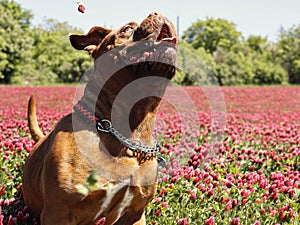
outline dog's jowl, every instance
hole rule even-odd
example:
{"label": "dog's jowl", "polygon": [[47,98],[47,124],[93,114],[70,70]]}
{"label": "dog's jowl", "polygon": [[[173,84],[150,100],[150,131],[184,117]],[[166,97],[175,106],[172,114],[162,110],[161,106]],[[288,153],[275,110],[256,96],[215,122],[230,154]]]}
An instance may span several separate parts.
{"label": "dog's jowl", "polygon": [[[158,166],[157,155],[160,151],[159,145],[152,137],[154,122],[158,107],[169,81],[174,76],[176,69],[176,58],[177,38],[175,29],[171,22],[161,14],[154,12],[140,23],[130,22],[118,29],[112,30],[101,27],[94,27],[86,34],[70,34],[71,45],[78,50],[86,50],[94,59],[94,70],[85,88],[84,93],[80,100],[74,105],[73,112],[60,120],[52,132],[45,136],[38,127],[33,96],[29,101],[28,108],[28,121],[31,134],[36,143],[27,160],[24,168],[23,183],[23,194],[25,203],[29,206],[32,215],[40,219],[41,225],[92,225],[102,217],[106,224],[124,225],[139,224],[146,224],[144,213],[145,208],[156,192],[156,181]],[[78,185],[87,185],[86,178],[94,171],[98,176],[99,189],[91,190],[85,195],[77,190]]]}

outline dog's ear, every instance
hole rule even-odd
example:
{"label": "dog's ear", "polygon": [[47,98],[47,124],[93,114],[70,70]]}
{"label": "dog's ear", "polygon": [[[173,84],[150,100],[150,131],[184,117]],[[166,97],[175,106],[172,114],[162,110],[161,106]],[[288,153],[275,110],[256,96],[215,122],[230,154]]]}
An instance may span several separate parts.
{"label": "dog's ear", "polygon": [[70,42],[73,47],[78,50],[86,50],[91,54],[96,48],[106,35],[110,33],[112,31],[109,29],[98,26],[95,26],[94,28],[93,26],[87,34],[70,34],[69,36]]}

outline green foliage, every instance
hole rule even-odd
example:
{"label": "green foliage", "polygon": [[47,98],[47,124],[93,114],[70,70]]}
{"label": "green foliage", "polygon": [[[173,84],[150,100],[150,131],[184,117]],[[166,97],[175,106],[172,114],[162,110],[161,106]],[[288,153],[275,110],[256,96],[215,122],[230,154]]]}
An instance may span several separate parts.
{"label": "green foliage", "polygon": [[29,22],[32,16],[28,11],[24,11],[14,2],[5,1],[1,1],[0,4],[0,82],[8,84],[13,82],[13,78],[20,76],[26,68],[28,68],[31,62],[31,51],[33,43],[33,39],[32,39],[27,31],[28,31]]}
{"label": "green foliage", "polygon": [[11,84],[23,84],[27,85],[56,83],[63,82],[65,83],[78,81],[83,74],[92,64],[92,59],[87,53],[74,50],[70,44],[68,37],[69,33],[82,33],[77,29],[73,28],[66,23],[63,23],[50,19],[45,20],[45,23],[38,27],[30,28],[30,20],[32,16],[31,12],[23,9],[16,2],[6,0],[0,2],[0,83]]}
{"label": "green foliage", "polygon": [[233,51],[227,52],[222,49],[218,49],[214,54],[215,63],[214,73],[218,80],[220,85],[247,85],[254,84],[258,85],[269,84],[287,84],[287,74],[285,70],[276,62],[269,59],[271,53],[269,51],[266,47],[256,45],[255,48],[259,50],[254,52],[251,48],[244,44],[240,44],[233,47]]}
{"label": "green foliage", "polygon": [[252,65],[251,58],[241,51],[234,52],[234,51],[227,52],[222,49],[220,49],[214,53],[214,55],[216,62],[216,66],[214,72],[218,80],[221,85],[235,85],[250,84],[254,76]]}
{"label": "green foliage", "polygon": [[16,21],[18,25],[20,25],[22,29],[28,29],[30,26],[30,20],[32,19],[33,15],[30,10],[22,9],[20,5],[13,1],[6,0],[2,0],[0,3],[1,7],[5,9],[3,14],[0,15],[9,15],[8,22],[12,17]]}
{"label": "green foliage", "polygon": [[35,43],[35,47],[32,53],[35,61],[35,69],[42,72],[32,79],[34,80],[39,80],[41,83],[62,82],[66,83],[79,81],[82,74],[91,66],[92,60],[90,56],[85,52],[77,51],[70,45],[68,35],[71,33],[81,33],[79,31],[65,23],[61,23],[54,20],[48,19],[43,26],[33,29],[32,34]]}
{"label": "green foliage", "polygon": [[288,72],[289,82],[293,84],[299,84],[300,82],[300,25],[298,25],[286,30],[282,29],[280,33],[279,49],[277,52],[278,56],[280,59],[283,66],[287,71]]}
{"label": "green foliage", "polygon": [[78,192],[84,195],[88,195],[91,191],[102,190],[109,190],[113,188],[113,184],[109,182],[103,183],[105,184],[100,184],[99,181],[100,178],[98,174],[94,171],[92,171],[86,179],[86,184],[80,184],[76,185],[76,188]]}
{"label": "green foliage", "polygon": [[234,24],[222,19],[218,19],[208,18],[205,20],[199,20],[191,25],[191,27],[186,30],[183,35],[183,39],[188,43],[192,44],[193,47],[197,49],[202,47],[209,52],[212,53],[217,50],[218,47],[221,47],[229,51],[231,47],[238,43],[241,36],[241,33],[237,31]]}
{"label": "green foliage", "polygon": [[260,53],[263,53],[263,44],[264,46],[267,42],[267,39],[260,36],[250,35],[252,36],[249,36],[245,43],[248,46],[253,50]]}
{"label": "green foliage", "polygon": [[212,56],[208,53],[202,48],[194,49],[191,45],[181,41],[178,48],[178,70],[176,75],[173,81],[178,84],[191,85],[196,85],[211,84],[214,82],[210,79],[214,78],[210,71],[212,70],[214,63]]}
{"label": "green foliage", "polygon": [[[206,76],[211,77],[214,75],[220,85],[259,85],[286,84],[297,76],[293,75],[286,69],[292,67],[294,72],[297,71],[297,65],[300,65],[300,61],[294,60],[280,60],[278,53],[280,49],[277,43],[270,42],[264,37],[251,35],[246,40],[236,29],[234,24],[225,20],[208,18],[204,21],[200,20],[193,24],[183,35],[183,40],[190,44],[194,49],[192,58],[190,53],[184,52],[185,56],[179,51],[179,66],[183,58],[193,59],[188,61],[188,66],[183,66],[186,75],[181,84],[196,84],[195,80],[199,80],[199,77],[203,77],[198,71],[202,68],[206,67]],[[297,44],[293,38],[287,39],[285,45],[291,48],[292,44]],[[291,53],[291,51],[282,51],[286,55]],[[300,48],[294,51],[294,53],[299,52]],[[291,36],[295,37],[295,30]],[[196,52],[199,48],[203,51]],[[284,36],[288,36],[286,31]],[[282,64],[286,65],[284,68]],[[293,54],[294,58],[296,54]]]}

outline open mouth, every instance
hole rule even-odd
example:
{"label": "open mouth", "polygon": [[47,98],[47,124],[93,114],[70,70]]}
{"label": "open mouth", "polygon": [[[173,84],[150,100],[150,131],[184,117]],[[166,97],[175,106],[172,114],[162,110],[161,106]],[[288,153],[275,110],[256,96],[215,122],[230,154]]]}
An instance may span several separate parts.
{"label": "open mouth", "polygon": [[157,75],[159,74],[168,78],[171,78],[175,73],[177,65],[177,45],[178,41],[176,35],[167,24],[163,24],[158,32],[154,35],[149,35],[149,37],[144,39],[140,41],[136,41],[122,50],[120,55],[122,56],[123,60],[136,74],[145,75],[150,74]]}
{"label": "open mouth", "polygon": [[156,40],[156,42],[161,42],[161,41],[173,43],[175,45],[177,44],[177,40],[176,36],[174,36],[171,34],[169,26],[166,24],[165,23],[162,27],[160,32]]}
{"label": "open mouth", "polygon": [[176,58],[177,39],[176,35],[172,35],[170,28],[167,24],[164,24],[161,28],[160,32],[155,40],[146,40],[140,41],[134,49],[134,54],[129,54],[129,61],[132,63],[136,63],[148,61],[166,61],[163,59],[172,58]]}

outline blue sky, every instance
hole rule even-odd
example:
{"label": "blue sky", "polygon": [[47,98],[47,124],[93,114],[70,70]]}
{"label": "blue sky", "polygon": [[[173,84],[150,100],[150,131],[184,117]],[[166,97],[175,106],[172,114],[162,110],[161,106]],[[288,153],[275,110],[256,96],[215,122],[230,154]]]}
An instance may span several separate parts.
{"label": "blue sky", "polygon": [[116,28],[127,22],[132,21],[140,22],[144,18],[151,12],[158,11],[164,14],[175,24],[178,15],[180,19],[180,34],[198,19],[204,19],[207,17],[220,18],[228,20],[236,24],[238,30],[242,32],[245,38],[252,34],[266,37],[270,40],[276,41],[280,27],[289,28],[300,23],[300,0],[254,0],[250,1],[242,0],[193,0],[189,1],[171,0],[134,0],[130,1],[106,0],[85,0],[86,10],[85,15],[77,12],[76,0],[53,0],[49,1],[39,0],[14,0],[21,4],[23,8],[30,9],[35,15],[33,23],[38,24],[42,23],[44,17],[56,19],[62,22],[66,21],[71,25],[80,28],[86,33],[90,27],[97,25],[106,26],[110,28]]}

